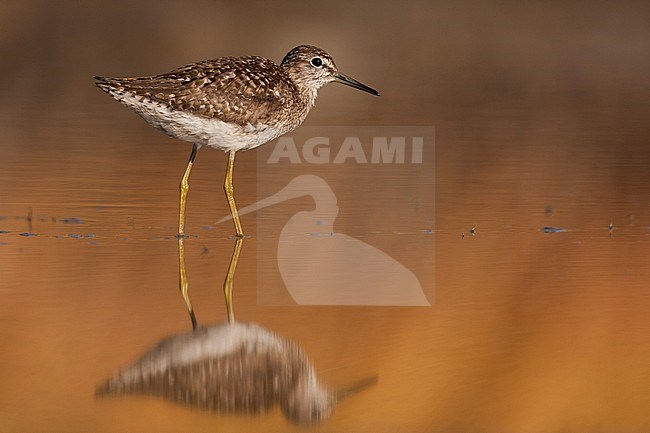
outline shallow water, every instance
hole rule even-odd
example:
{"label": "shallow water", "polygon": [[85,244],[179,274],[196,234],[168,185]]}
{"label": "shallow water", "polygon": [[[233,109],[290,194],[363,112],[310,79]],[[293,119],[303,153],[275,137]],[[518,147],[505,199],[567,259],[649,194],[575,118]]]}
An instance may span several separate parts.
{"label": "shallow water", "polygon": [[[612,427],[625,419],[632,428],[645,421],[648,345],[648,248],[650,219],[647,160],[622,159],[606,140],[598,147],[590,137],[575,136],[542,151],[534,143],[514,142],[495,126],[476,128],[494,140],[475,144],[463,132],[437,127],[435,228],[431,234],[408,232],[386,223],[378,235],[359,238],[386,250],[417,274],[430,296],[431,307],[374,307],[298,306],[287,297],[279,278],[272,289],[286,295],[273,307],[260,302],[258,268],[272,258],[257,256],[258,245],[267,241],[256,235],[256,219],[251,215],[241,217],[248,232],[235,281],[235,310],[238,318],[256,322],[299,343],[312,359],[323,382],[334,387],[377,374],[378,385],[341,404],[323,430],[387,431],[401,424],[422,432],[432,426],[521,430],[539,425],[569,429],[590,424]],[[188,329],[190,324],[177,288],[177,244],[174,237],[177,212],[177,185],[189,148],[145,130],[133,137],[95,136],[97,130],[80,122],[70,127],[94,141],[92,153],[85,151],[86,143],[66,142],[56,129],[42,131],[52,140],[47,146],[24,145],[2,161],[2,289],[3,391],[0,396],[10,430],[20,430],[28,416],[34,429],[77,429],[120,430],[126,426],[157,431],[169,429],[169,422],[191,425],[194,432],[219,426],[231,430],[291,428],[278,412],[253,418],[207,414],[146,398],[94,399],[94,386],[166,335]],[[225,158],[220,152],[201,150],[191,181],[186,249],[191,298],[201,324],[226,320],[221,285],[232,247],[230,223],[215,223],[227,211],[220,186]],[[236,168],[236,196],[241,205],[256,202],[256,154],[250,152],[239,155]],[[355,207],[356,200],[339,197],[336,231],[353,235],[366,210]],[[300,200],[280,206],[278,230],[291,214],[312,204]],[[436,239],[429,250],[411,247],[425,236]],[[476,150],[460,156],[458,148],[473,145]],[[442,134],[456,134],[455,144],[441,138]],[[574,150],[589,143],[589,152]],[[470,419],[457,420],[470,409]]]}
{"label": "shallow water", "polygon": [[[645,60],[629,59],[629,81],[611,79],[605,67],[585,81],[556,82],[532,73],[525,62],[509,76],[490,66],[516,67],[501,58],[478,69],[479,80],[448,65],[466,62],[449,51],[445,63],[427,64],[406,85],[372,68],[351,75],[386,92],[377,101],[348,89],[325,89],[305,127],[342,125],[423,125],[435,127],[435,184],[433,221],[400,219],[403,207],[368,210],[368,201],[361,199],[368,188],[413,191],[412,177],[373,177],[372,170],[334,167],[325,177],[337,194],[338,213],[333,231],[378,247],[417,276],[430,307],[307,306],[294,303],[276,267],[277,257],[266,253],[294,214],[314,208],[314,202],[304,197],[269,207],[263,216],[253,213],[242,216],[246,237],[235,279],[235,312],[238,319],[254,322],[299,344],[313,363],[321,382],[335,388],[377,375],[377,384],[340,403],[329,421],[309,428],[314,431],[393,432],[457,431],[522,432],[579,431],[648,431],[650,327],[649,307],[650,177],[647,80],[637,80]],[[59,86],[48,110],[37,107],[37,94],[9,95],[0,115],[0,343],[0,417],[3,431],[299,431],[277,410],[255,417],[204,412],[148,397],[95,398],[95,387],[164,337],[191,329],[178,286],[177,216],[178,184],[191,147],[163,136],[93,87],[87,78],[107,65],[81,63],[84,75]],[[231,223],[218,221],[228,212],[221,185],[226,161],[222,153],[202,148],[190,180],[185,247],[191,299],[201,324],[221,322],[226,318],[221,286],[233,246]],[[287,184],[261,171],[257,150],[238,154],[234,183],[240,208],[269,195],[259,187]],[[567,79],[601,58],[589,50],[583,62],[557,74]],[[420,89],[432,70],[442,83]],[[363,272],[381,274],[385,269],[365,266]],[[427,25],[409,14],[424,35]],[[460,28],[463,21],[456,16],[447,26]]]}

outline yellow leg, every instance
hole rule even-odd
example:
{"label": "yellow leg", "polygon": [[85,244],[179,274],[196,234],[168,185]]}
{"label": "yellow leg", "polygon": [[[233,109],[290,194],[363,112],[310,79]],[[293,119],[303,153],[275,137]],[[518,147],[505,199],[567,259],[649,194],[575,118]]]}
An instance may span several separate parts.
{"label": "yellow leg", "polygon": [[179,221],[178,234],[180,238],[184,235],[185,221],[185,211],[187,194],[189,190],[189,178],[192,167],[198,150],[198,146],[194,143],[192,150],[185,172],[181,180],[180,187]]}
{"label": "yellow leg", "polygon": [[233,193],[233,172],[235,157],[235,151],[230,151],[228,155],[228,161],[225,180],[224,183],[224,189],[230,210],[230,212],[234,222],[236,233],[236,238],[240,238],[244,237],[236,206]]}
{"label": "yellow leg", "polygon": [[186,169],[181,181],[180,186],[179,222],[178,231],[179,271],[179,288],[187,308],[192,324],[194,330],[197,326],[197,321],[189,298],[188,289],[188,281],[186,273],[184,253],[184,244],[185,212],[186,200],[189,189],[189,177],[194,160],[199,147],[194,144]]}
{"label": "yellow leg", "polygon": [[232,298],[233,288],[233,280],[239,257],[243,241],[243,237],[236,237],[235,241],[235,245],[225,280],[223,285],[228,319],[228,323],[234,323],[233,296]]}

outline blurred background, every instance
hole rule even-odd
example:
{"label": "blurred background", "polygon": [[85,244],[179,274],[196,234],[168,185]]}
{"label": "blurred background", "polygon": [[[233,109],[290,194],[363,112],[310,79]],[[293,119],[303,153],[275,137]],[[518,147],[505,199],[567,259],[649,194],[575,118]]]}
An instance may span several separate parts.
{"label": "blurred background", "polygon": [[[191,148],[159,133],[94,87],[92,76],[131,76],[161,73],[190,62],[229,55],[261,55],[279,62],[290,48],[307,42],[330,51],[342,71],[381,91],[380,99],[335,84],[324,88],[305,125],[424,125],[436,127],[436,190],[435,249],[415,250],[395,231],[386,235],[401,263],[424,270],[423,284],[435,284],[435,298],[427,308],[257,306],[256,288],[255,217],[241,221],[254,233],[244,246],[235,284],[236,311],[240,319],[253,321],[301,344],[324,383],[334,387],[376,374],[378,384],[341,404],[329,421],[310,430],[334,432],[596,432],[645,432],[650,430],[650,292],[650,126],[650,3],[641,1],[505,2],[451,1],[364,2],[140,1],[24,1],[0,0],[0,431],[299,431],[276,411],[253,418],[206,413],[150,398],[94,399],[95,386],[164,336],[189,329],[189,323],[177,287],[177,246],[175,241],[178,183]],[[213,226],[226,209],[221,187],[226,158],[219,152],[202,150],[192,175],[186,248],[191,296],[201,323],[224,321],[221,283],[232,249],[230,226]],[[236,175],[238,201],[242,206],[256,201],[255,151],[240,153]],[[352,197],[340,197],[336,230],[354,236],[353,222],[366,218]]]}

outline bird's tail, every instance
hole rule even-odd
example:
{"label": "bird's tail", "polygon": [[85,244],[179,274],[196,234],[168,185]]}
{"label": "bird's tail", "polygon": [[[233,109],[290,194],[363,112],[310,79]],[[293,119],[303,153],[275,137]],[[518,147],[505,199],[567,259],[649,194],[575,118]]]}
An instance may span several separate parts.
{"label": "bird's tail", "polygon": [[116,81],[114,79],[101,76],[96,76],[94,77],[95,81],[95,85],[102,90],[108,93],[112,92],[110,91],[115,91],[118,86],[117,85]]}

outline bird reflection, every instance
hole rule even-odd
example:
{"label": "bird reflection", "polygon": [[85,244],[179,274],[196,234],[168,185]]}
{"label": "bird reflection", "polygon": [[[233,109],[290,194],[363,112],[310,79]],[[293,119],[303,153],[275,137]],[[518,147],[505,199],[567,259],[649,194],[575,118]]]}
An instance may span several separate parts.
{"label": "bird reflection", "polygon": [[251,323],[238,322],[231,324],[224,323],[198,328],[194,331],[171,336],[162,340],[156,347],[142,355],[139,359],[113,376],[97,388],[97,395],[153,395],[196,408],[224,413],[259,414],[270,410],[279,405],[284,415],[291,421],[298,424],[312,424],[329,418],[338,401],[361,390],[375,382],[376,378],[367,379],[338,391],[331,390],[321,385],[316,376],[313,366],[299,345],[266,329]]}

